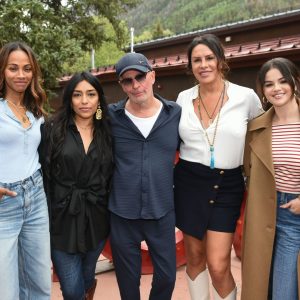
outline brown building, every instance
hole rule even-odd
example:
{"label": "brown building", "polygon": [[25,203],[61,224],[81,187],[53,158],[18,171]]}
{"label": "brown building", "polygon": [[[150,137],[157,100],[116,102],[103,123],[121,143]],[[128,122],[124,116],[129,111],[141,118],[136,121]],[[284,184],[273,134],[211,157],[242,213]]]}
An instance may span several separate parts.
{"label": "brown building", "polygon": [[[229,80],[235,83],[250,87],[255,89],[255,80],[258,69],[266,60],[279,56],[288,58],[294,61],[300,68],[300,9],[258,18],[215,27],[159,39],[135,45],[134,51],[142,53],[147,56],[156,72],[156,81],[154,90],[164,97],[171,100],[175,100],[179,92],[194,85],[194,79],[187,71],[186,67],[187,63],[186,50],[188,45],[194,37],[206,33],[212,33],[218,36],[222,41],[231,71],[229,74]],[[115,102],[125,96],[117,82],[114,66],[107,67],[100,67],[91,71],[94,75],[98,76],[103,86],[108,103]],[[62,88],[68,80],[69,77],[62,77],[60,84]],[[57,102],[53,101],[53,106],[57,106]]]}

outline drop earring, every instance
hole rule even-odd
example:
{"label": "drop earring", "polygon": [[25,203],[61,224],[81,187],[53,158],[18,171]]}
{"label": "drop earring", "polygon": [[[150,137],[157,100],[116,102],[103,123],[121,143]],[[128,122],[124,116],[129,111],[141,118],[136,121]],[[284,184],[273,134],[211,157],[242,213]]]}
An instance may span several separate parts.
{"label": "drop earring", "polygon": [[95,117],[97,120],[101,120],[102,118],[102,111],[100,105],[100,103],[99,103],[97,108]]}
{"label": "drop earring", "polygon": [[298,96],[298,91],[297,86],[295,86],[294,93],[294,97],[297,98]]}

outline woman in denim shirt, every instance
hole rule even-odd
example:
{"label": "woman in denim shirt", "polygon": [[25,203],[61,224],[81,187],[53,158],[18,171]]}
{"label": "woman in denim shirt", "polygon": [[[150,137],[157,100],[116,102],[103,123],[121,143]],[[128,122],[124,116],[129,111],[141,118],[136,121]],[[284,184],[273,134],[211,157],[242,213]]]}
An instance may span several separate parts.
{"label": "woman in denim shirt", "polygon": [[49,224],[47,205],[40,168],[38,149],[41,140],[40,127],[44,120],[44,113],[42,106],[46,99],[46,95],[40,84],[41,74],[33,50],[23,43],[13,42],[3,46],[0,52],[0,267],[0,283],[1,299],[9,300],[24,299],[37,299],[42,300],[50,299],[51,280]]}

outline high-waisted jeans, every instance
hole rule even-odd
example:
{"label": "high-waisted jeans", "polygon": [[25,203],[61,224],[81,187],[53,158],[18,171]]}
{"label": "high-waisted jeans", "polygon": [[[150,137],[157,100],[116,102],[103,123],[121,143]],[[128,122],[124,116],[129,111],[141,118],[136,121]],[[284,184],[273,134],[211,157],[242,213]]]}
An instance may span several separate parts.
{"label": "high-waisted jeans", "polygon": [[13,197],[5,196],[0,200],[0,298],[7,300],[49,300],[51,289],[51,268],[50,251],[49,222],[47,204],[41,172],[38,170],[31,176],[24,180],[13,183],[0,183],[0,186],[11,190],[17,192],[17,196]]}
{"label": "high-waisted jeans", "polygon": [[293,213],[288,209],[280,208],[280,206],[294,199],[299,195],[295,194],[292,194],[277,192],[277,211],[276,234],[273,257],[273,277],[272,300],[281,300],[285,299],[292,300],[298,300],[297,266],[297,261],[300,248],[300,216]]}

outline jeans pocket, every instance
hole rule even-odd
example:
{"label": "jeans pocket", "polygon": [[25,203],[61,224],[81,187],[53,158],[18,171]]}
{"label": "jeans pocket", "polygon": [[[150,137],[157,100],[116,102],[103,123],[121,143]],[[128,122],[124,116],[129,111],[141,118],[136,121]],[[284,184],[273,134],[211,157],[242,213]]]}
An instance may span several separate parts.
{"label": "jeans pocket", "polygon": [[290,213],[292,217],[299,218],[300,221],[300,214],[298,214],[294,212],[290,209],[287,210],[290,212]]}
{"label": "jeans pocket", "polygon": [[14,197],[5,195],[0,201],[0,215],[1,221],[3,221],[5,220],[5,216],[8,217],[10,217],[15,214],[15,213],[18,208],[18,202],[19,204],[17,197]]}
{"label": "jeans pocket", "polygon": [[[0,205],[2,202],[6,197],[6,195],[2,194],[1,193],[0,200]],[[1,184],[0,185],[0,188],[4,188],[6,187]]]}

